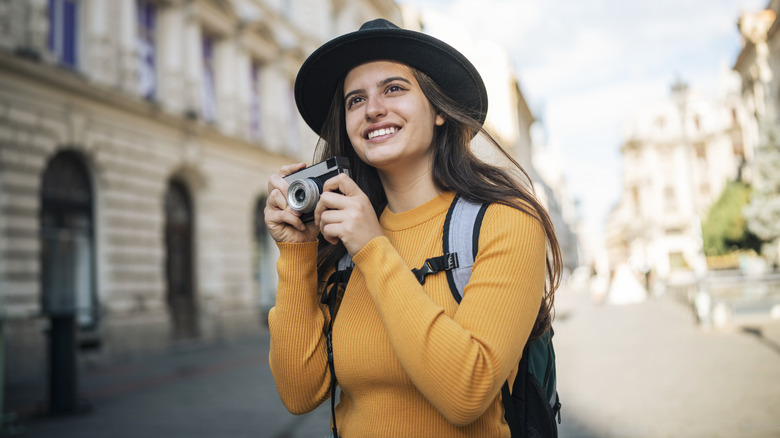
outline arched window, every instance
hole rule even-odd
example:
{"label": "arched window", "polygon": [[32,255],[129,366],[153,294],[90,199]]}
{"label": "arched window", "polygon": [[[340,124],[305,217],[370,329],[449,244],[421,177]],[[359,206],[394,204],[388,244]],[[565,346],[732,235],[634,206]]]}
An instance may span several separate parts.
{"label": "arched window", "polygon": [[68,316],[75,315],[79,325],[83,327],[93,326],[97,321],[96,303],[97,299],[94,286],[93,205],[93,192],[88,172],[84,164],[78,155],[72,152],[62,152],[55,156],[48,164],[43,175],[41,195],[41,264],[42,304],[45,313],[54,316]]}
{"label": "arched window", "polygon": [[191,198],[187,189],[180,181],[172,180],[169,184],[165,199],[166,282],[167,284],[166,297],[173,326],[173,335],[178,339],[198,336],[197,309],[194,289],[193,260],[193,211]]}

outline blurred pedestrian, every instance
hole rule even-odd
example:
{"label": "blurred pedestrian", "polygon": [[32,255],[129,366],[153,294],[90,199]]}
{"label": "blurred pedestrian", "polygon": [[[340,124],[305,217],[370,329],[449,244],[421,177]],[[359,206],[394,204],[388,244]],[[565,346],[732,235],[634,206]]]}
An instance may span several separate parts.
{"label": "blurred pedestrian", "polygon": [[[332,348],[340,395],[331,430],[345,438],[372,436],[431,437],[435,436],[510,437],[499,393],[505,381],[514,379],[526,339],[540,337],[551,325],[554,292],[560,280],[561,257],[550,218],[533,193],[526,173],[482,128],[487,111],[487,94],[479,73],[463,55],[440,40],[418,32],[404,30],[381,18],[364,24],[359,30],[333,39],[315,51],[300,68],[295,86],[296,103],[306,123],[320,135],[315,161],[335,156],[348,157],[350,174],[339,174],[325,182],[311,222],[289,207],[285,177],[305,167],[303,163],[287,165],[269,179],[269,195],[265,213],[267,227],[280,248],[277,302],[269,315],[271,339],[270,364],[281,399],[292,414],[308,413],[329,398],[331,387],[327,329],[331,310],[319,301],[345,252],[351,255],[355,267],[340,300],[333,327]],[[458,305],[443,271],[426,277],[423,284],[411,270],[442,254],[442,228],[455,197],[489,205],[483,216],[472,274]],[[470,140],[480,132],[515,165],[517,172],[487,164],[471,153]]]}

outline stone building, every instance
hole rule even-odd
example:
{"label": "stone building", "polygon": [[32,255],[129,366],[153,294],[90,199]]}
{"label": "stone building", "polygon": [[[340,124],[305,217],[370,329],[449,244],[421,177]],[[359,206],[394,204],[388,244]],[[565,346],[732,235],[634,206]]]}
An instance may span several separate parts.
{"label": "stone building", "polygon": [[770,0],[763,10],[743,13],[738,23],[742,39],[742,48],[732,69],[738,74],[736,90],[725,90],[718,98],[703,98],[688,90],[686,85],[679,82],[673,86],[673,95],[666,104],[652,109],[640,115],[627,126],[621,152],[623,156],[623,191],[620,203],[610,215],[607,242],[612,263],[630,262],[636,270],[651,270],[655,279],[674,281],[677,274],[697,273],[700,277],[707,268],[702,250],[701,221],[714,201],[718,198],[727,182],[739,179],[755,186],[760,174],[754,170],[762,159],[755,154],[764,129],[778,126],[780,114],[780,44],[777,15],[780,11],[780,0]]}
{"label": "stone building", "polygon": [[674,87],[673,96],[666,103],[647,110],[626,125],[621,149],[622,161],[622,191],[620,203],[610,214],[607,241],[610,261],[613,266],[628,262],[638,271],[652,271],[655,279],[670,280],[676,274],[695,274],[699,278],[706,273],[707,267],[702,250],[701,223],[711,205],[720,195],[727,183],[738,179],[751,157],[751,150],[745,146],[738,93],[726,93],[718,99],[703,98],[689,91],[680,81]]}
{"label": "stone building", "polygon": [[[8,407],[12,410],[18,382],[47,379],[46,369],[65,370],[81,361],[115,361],[192,343],[226,341],[256,332],[273,300],[275,287],[274,248],[264,229],[262,216],[268,176],[285,163],[311,160],[316,138],[299,117],[293,100],[293,79],[306,56],[324,41],[379,16],[400,22],[400,8],[391,0],[28,0],[0,0],[0,310]],[[68,375],[51,377],[67,394]],[[25,399],[44,400],[47,394],[22,394]]]}

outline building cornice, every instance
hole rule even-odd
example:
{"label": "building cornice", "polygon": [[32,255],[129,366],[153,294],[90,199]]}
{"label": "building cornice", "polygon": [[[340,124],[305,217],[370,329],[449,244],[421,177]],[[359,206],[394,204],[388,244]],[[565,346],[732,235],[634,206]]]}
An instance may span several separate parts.
{"label": "building cornice", "polygon": [[270,152],[260,144],[247,141],[239,137],[225,134],[216,127],[182,114],[181,116],[166,112],[160,104],[124,94],[118,90],[89,82],[83,75],[63,68],[59,68],[42,62],[23,58],[5,51],[0,51],[0,76],[16,77],[14,79],[32,82],[41,87],[59,91],[87,101],[98,106],[104,106],[124,112],[129,116],[138,117],[167,128],[185,133],[195,134],[202,139],[222,145],[229,145],[257,152],[278,155]]}

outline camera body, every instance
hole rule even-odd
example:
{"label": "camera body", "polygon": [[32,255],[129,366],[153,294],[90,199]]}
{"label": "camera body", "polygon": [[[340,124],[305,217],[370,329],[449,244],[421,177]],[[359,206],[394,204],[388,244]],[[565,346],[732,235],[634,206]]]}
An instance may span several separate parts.
{"label": "camera body", "polygon": [[346,173],[350,177],[350,168],[348,159],[345,157],[333,157],[282,178],[290,184],[287,191],[287,201],[289,206],[295,211],[302,213],[301,218],[304,223],[313,220],[313,212],[323,190],[324,183],[329,179],[339,174]]}

